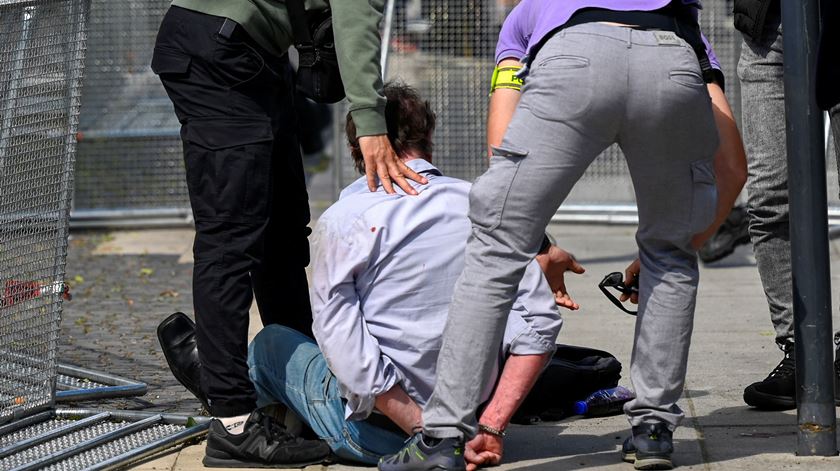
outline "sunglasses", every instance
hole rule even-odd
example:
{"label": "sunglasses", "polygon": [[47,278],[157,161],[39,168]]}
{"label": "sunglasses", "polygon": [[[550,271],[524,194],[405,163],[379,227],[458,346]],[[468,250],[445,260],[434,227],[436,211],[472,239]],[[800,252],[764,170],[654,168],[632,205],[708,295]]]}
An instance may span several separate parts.
{"label": "sunglasses", "polygon": [[623,281],[623,275],[619,272],[612,272],[604,277],[604,279],[599,283],[598,287],[613,304],[624,312],[631,315],[637,315],[637,311],[631,311],[624,307],[623,303],[619,301],[612,292],[611,292],[606,288],[612,288],[623,294],[629,295],[634,293],[638,293],[638,277],[635,278],[634,282],[630,286],[626,286]]}

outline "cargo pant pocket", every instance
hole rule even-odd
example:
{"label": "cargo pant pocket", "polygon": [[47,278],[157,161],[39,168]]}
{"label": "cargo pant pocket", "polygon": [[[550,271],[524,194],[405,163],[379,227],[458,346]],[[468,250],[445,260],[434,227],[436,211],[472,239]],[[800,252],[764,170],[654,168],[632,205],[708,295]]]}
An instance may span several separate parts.
{"label": "cargo pant pocket", "polygon": [[707,229],[714,219],[716,212],[718,195],[717,190],[713,164],[713,160],[703,160],[691,163],[692,189],[692,196],[690,228],[692,234],[699,233]]}
{"label": "cargo pant pocket", "polygon": [[210,117],[190,120],[183,126],[184,154],[188,188],[196,221],[210,220],[245,223],[262,221],[269,216],[271,189],[271,163],[273,135],[269,119],[249,118]]}
{"label": "cargo pant pocket", "polygon": [[500,226],[504,210],[513,182],[516,176],[521,162],[527,155],[528,151],[504,145],[493,149],[493,155],[490,159],[490,167],[473,185],[470,192],[470,218],[473,225],[486,231],[492,231]]}
{"label": "cargo pant pocket", "polygon": [[151,64],[152,71],[157,75],[161,76],[186,74],[189,69],[191,59],[189,55],[179,50],[159,46],[154,48]]}

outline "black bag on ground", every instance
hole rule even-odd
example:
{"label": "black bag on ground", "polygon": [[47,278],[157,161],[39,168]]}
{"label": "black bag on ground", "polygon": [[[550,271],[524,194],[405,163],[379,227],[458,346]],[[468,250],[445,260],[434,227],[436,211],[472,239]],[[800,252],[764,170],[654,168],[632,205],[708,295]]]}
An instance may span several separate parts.
{"label": "black bag on ground", "polygon": [[344,86],[341,78],[335,47],[331,13],[330,9],[306,12],[303,0],[287,0],[286,5],[293,31],[294,41],[294,46],[299,56],[296,85],[298,91],[309,98],[318,103],[336,103],[342,100],[345,96]]}
{"label": "black bag on ground", "polygon": [[543,421],[558,420],[571,414],[571,406],[575,401],[582,400],[597,390],[616,387],[620,378],[621,364],[614,356],[607,352],[590,348],[566,345],[558,345],[554,356],[512,419],[511,423],[522,424],[531,424]]}

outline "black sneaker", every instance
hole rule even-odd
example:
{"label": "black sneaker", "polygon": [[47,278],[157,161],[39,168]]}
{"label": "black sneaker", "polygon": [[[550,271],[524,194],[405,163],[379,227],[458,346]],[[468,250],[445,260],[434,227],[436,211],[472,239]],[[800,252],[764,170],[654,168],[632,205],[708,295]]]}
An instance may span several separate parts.
{"label": "black sneaker", "polygon": [[722,259],[731,254],[738,245],[748,244],[750,242],[749,229],[749,219],[746,208],[742,206],[735,206],[715,234],[705,243],[698,252],[699,259],[705,263],[710,263]]}
{"label": "black sneaker", "polygon": [[784,358],[768,376],[762,381],[751,384],[744,391],[743,397],[746,404],[761,410],[788,410],[796,408],[796,389],[794,344],[790,342],[779,345],[784,352]]}
{"label": "black sneaker", "polygon": [[242,434],[230,434],[219,420],[213,420],[210,425],[203,465],[207,467],[238,468],[244,467],[249,468],[302,467],[323,462],[331,451],[324,441],[316,440],[304,440],[289,434],[283,426],[257,409],[247,418]]}
{"label": "black sneaker", "polygon": [[422,433],[417,433],[407,441],[403,448],[395,454],[381,458],[378,464],[379,471],[417,471],[440,470],[460,471],[466,469],[463,453],[464,449],[464,440],[455,438],[439,439],[424,437]]}
{"label": "black sneaker", "polygon": [[664,423],[650,423],[632,427],[632,436],[627,438],[622,446],[622,460],[634,464],[634,469],[645,470],[668,470],[674,468],[670,457],[673,452],[672,432]]}

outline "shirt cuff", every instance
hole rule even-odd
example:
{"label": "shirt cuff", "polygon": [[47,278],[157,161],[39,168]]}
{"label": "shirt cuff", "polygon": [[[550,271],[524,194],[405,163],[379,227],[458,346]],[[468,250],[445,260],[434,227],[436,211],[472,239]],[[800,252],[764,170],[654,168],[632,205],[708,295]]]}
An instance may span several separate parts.
{"label": "shirt cuff", "polygon": [[384,107],[375,107],[363,108],[352,110],[350,112],[356,127],[358,137],[374,135],[382,135],[387,134],[387,129],[385,117],[385,108]]}
{"label": "shirt cuff", "polygon": [[339,381],[339,384],[342,395],[346,400],[345,409],[345,420],[359,421],[367,419],[370,415],[375,407],[376,397],[388,391],[403,380],[403,376],[396,367],[385,356],[385,366],[382,372],[382,378],[378,381],[370,388],[370,392],[365,394],[355,394],[343,387]]}
{"label": "shirt cuff", "polygon": [[544,338],[532,330],[528,329],[517,335],[512,341],[509,348],[509,353],[516,355],[539,355],[547,353],[553,353],[556,349],[556,345],[554,342]]}

